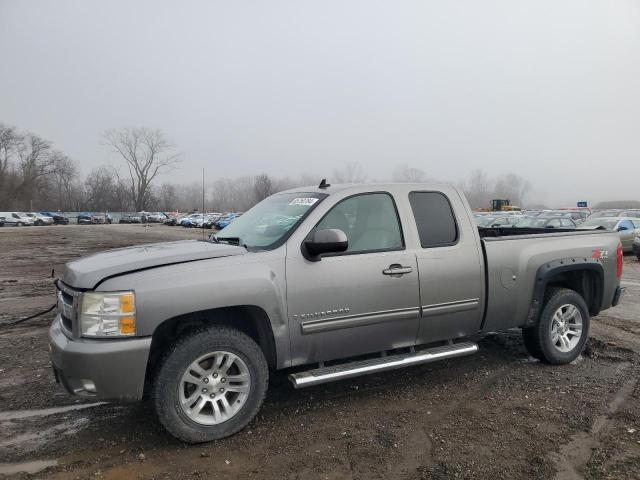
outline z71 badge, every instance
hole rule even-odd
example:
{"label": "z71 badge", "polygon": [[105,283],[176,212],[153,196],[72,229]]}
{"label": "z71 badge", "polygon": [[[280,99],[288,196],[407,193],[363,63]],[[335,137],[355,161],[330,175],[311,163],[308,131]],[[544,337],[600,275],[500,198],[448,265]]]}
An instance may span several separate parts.
{"label": "z71 badge", "polygon": [[592,251],[592,255],[591,257],[592,259],[601,260],[607,259],[609,258],[609,254],[608,250],[605,250],[597,249]]}

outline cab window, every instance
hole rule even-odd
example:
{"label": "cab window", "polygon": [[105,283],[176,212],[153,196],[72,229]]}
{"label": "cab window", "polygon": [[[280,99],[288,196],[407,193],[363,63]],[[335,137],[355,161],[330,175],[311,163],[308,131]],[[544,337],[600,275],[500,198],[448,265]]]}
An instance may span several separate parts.
{"label": "cab window", "polygon": [[404,248],[404,244],[399,220],[393,199],[386,193],[367,193],[353,196],[343,200],[334,206],[316,226],[314,230],[329,229],[340,229],[346,234],[348,241],[348,249],[343,254],[352,254],[382,251],[400,250]]}

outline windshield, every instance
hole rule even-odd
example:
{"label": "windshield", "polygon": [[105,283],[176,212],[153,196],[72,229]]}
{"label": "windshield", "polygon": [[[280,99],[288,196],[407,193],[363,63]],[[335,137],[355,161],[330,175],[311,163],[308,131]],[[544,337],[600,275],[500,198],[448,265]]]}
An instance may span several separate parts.
{"label": "windshield", "polygon": [[227,239],[244,245],[248,248],[267,249],[276,247],[286,238],[287,234],[297,226],[303,217],[311,211],[327,195],[318,193],[307,193],[297,192],[272,195],[253,207],[241,216],[236,217],[230,224],[221,230],[214,236],[214,240],[223,241]]}
{"label": "windshield", "polygon": [[613,230],[618,222],[619,218],[597,218],[595,219],[590,219],[584,222],[580,226],[580,228],[594,228],[603,227],[610,230]]}

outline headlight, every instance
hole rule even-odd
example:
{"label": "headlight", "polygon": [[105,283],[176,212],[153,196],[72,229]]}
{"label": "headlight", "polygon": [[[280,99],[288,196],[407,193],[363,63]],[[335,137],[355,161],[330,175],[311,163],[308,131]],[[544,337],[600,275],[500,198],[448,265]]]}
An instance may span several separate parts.
{"label": "headlight", "polygon": [[125,292],[110,292],[106,293],[96,292],[88,292],[82,294],[80,313],[80,331],[81,335],[89,337],[123,336],[136,335],[136,321],[135,294],[131,291]]}

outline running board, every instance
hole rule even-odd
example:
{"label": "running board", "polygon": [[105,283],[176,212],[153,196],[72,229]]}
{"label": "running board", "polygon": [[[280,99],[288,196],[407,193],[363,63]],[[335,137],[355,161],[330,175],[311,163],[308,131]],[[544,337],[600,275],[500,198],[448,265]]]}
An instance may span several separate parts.
{"label": "running board", "polygon": [[463,342],[408,353],[363,360],[290,374],[289,378],[296,389],[364,375],[426,363],[472,354],[478,351],[477,343]]}

